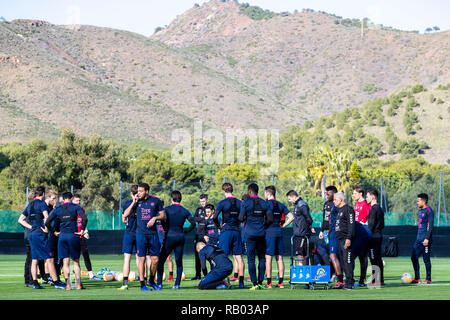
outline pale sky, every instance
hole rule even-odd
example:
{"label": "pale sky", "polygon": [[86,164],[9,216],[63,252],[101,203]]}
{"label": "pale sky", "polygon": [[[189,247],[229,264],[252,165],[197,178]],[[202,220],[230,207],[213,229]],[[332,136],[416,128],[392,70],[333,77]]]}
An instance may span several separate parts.
{"label": "pale sky", "polygon": [[[129,0],[125,1],[107,0],[0,0],[0,15],[8,20],[19,19],[34,19],[45,20],[55,24],[77,24],[107,27],[135,32],[147,36],[152,35],[156,27],[168,25],[179,15],[193,7],[195,3],[202,4],[206,0]],[[392,27],[403,30],[417,30],[423,33],[426,28],[436,26],[440,27],[441,31],[450,30],[450,0],[444,0],[287,0],[241,0],[240,3],[247,2],[275,12],[287,11],[292,12],[296,9],[300,11],[304,8],[310,8],[316,11],[323,11],[347,18],[356,18],[360,19],[367,17],[374,23]]]}

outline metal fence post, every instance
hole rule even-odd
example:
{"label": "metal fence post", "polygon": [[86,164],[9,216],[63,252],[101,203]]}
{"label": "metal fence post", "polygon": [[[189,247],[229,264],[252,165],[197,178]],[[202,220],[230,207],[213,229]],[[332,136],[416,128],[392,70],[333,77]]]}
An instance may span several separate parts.
{"label": "metal fence post", "polygon": [[272,177],[272,185],[275,186],[275,178],[273,174]]}
{"label": "metal fence post", "polygon": [[29,201],[29,187],[26,187],[26,204],[28,207]]}
{"label": "metal fence post", "polygon": [[447,216],[446,206],[445,193],[445,188],[442,182],[442,192],[443,202],[443,206],[444,210],[445,218],[446,223],[448,223]]}
{"label": "metal fence post", "polygon": [[438,206],[438,220],[437,225],[438,227],[440,223],[441,207],[441,203],[442,179],[443,170],[441,168],[440,173],[439,189]]}
{"label": "metal fence post", "polygon": [[173,191],[176,190],[176,182],[174,179],[173,184],[173,188],[172,186]]}
{"label": "metal fence post", "polygon": [[121,220],[122,220],[120,216],[122,208],[122,189],[123,185],[122,181],[120,181],[119,190],[119,231],[121,228]]}
{"label": "metal fence post", "polygon": [[112,211],[112,230],[114,230],[114,208]]}
{"label": "metal fence post", "polygon": [[[224,176],[223,184],[224,183],[226,183],[226,176]],[[225,195],[223,195],[223,199],[225,199]]]}
{"label": "metal fence post", "polygon": [[326,173],[324,173],[324,178],[323,176],[324,182],[324,190],[323,197],[325,201],[326,199],[326,186],[327,188],[326,181]]}

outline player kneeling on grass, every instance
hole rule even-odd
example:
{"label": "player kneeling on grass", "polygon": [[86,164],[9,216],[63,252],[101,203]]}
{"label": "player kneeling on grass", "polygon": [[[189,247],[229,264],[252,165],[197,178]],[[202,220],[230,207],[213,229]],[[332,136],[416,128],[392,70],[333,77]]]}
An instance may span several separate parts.
{"label": "player kneeling on grass", "polygon": [[[81,282],[81,271],[79,263],[79,258],[81,254],[81,241],[80,236],[83,235],[87,224],[87,218],[81,207],[71,202],[73,197],[71,192],[65,192],[63,195],[64,203],[52,211],[45,224],[47,228],[51,229],[51,222],[56,218],[56,225],[59,225],[60,233],[58,243],[58,257],[63,260],[63,265],[64,277],[66,281],[66,290],[71,290],[71,287],[69,279],[70,275],[70,259],[73,259],[73,265],[76,281],[76,288],[79,289],[85,289],[84,288]],[[81,231],[77,233],[78,227],[78,216],[81,216]]]}
{"label": "player kneeling on grass", "polygon": [[200,282],[198,288],[202,290],[205,289],[230,289],[231,287],[227,277],[233,272],[233,264],[224,253],[217,245],[217,239],[212,237],[206,244],[202,242],[197,243],[196,247],[201,263],[202,269],[206,268],[206,259],[210,262],[212,269]]}

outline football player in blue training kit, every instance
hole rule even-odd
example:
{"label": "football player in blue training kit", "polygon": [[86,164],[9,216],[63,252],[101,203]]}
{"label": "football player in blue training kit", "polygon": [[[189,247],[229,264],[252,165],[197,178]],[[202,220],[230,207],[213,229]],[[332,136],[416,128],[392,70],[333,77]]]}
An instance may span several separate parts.
{"label": "football player in blue training kit", "polygon": [[[158,197],[152,196],[149,193],[150,186],[146,183],[138,183],[138,196],[133,198],[133,202],[125,211],[123,217],[126,218],[135,210],[136,214],[136,243],[137,249],[139,278],[141,287],[141,291],[151,291],[156,286],[155,282],[156,270],[160,253],[160,243],[158,237],[156,220],[164,220],[165,214],[163,209],[162,202]],[[151,255],[150,286],[147,286],[144,279],[145,262],[147,253]]]}
{"label": "football player in blue training kit", "polygon": [[[179,289],[180,287],[181,279],[183,271],[183,263],[182,263],[185,239],[184,234],[193,230],[196,225],[194,218],[188,210],[181,206],[182,195],[180,191],[174,190],[171,194],[172,205],[168,206],[164,208],[165,214],[165,219],[162,223],[165,230],[166,234],[161,251],[160,257],[157,268],[158,270],[158,277],[157,281],[158,283],[155,289],[160,290],[162,289],[162,284],[165,261],[170,253],[174,251],[177,270],[177,277],[173,289]],[[183,231],[183,227],[186,220],[188,220],[191,224],[189,228],[185,231]]]}
{"label": "football player in blue training kit", "polygon": [[210,238],[210,240],[206,244],[202,242],[197,242],[196,249],[199,253],[200,260],[202,265],[202,269],[206,269],[206,261],[208,260],[212,267],[211,271],[200,281],[198,288],[202,290],[207,289],[230,289],[231,286],[227,277],[233,272],[233,265],[231,261],[218,246],[216,241],[217,239]]}
{"label": "football player in blue training kit", "polygon": [[[266,269],[265,263],[266,245],[266,233],[265,228],[273,223],[273,212],[272,203],[264,200],[258,197],[258,193],[259,189],[257,184],[253,183],[248,186],[248,193],[250,197],[242,203],[239,218],[240,221],[245,222],[245,227],[244,225],[247,247],[247,255],[249,272],[253,286],[250,290],[259,290],[264,289],[263,282]],[[258,277],[256,274],[256,256],[258,256]]]}
{"label": "football player in blue training kit", "polygon": [[20,216],[18,222],[20,224],[26,229],[30,230],[29,239],[32,260],[31,267],[31,273],[33,284],[33,289],[43,289],[43,287],[39,285],[37,278],[37,269],[39,260],[44,260],[48,261],[49,272],[54,282],[54,287],[58,289],[64,289],[64,284],[63,284],[57,280],[58,278],[55,271],[53,257],[48,242],[48,228],[45,227],[45,222],[48,221],[48,213],[49,209],[47,205],[43,200],[45,193],[45,187],[40,186],[35,189],[35,199],[29,203],[27,207]]}
{"label": "football player in blue training kit", "polygon": [[324,239],[328,238],[328,250],[330,259],[337,279],[336,288],[343,288],[344,284],[343,276],[340,264],[339,257],[339,241],[336,236],[335,228],[337,213],[337,209],[334,203],[334,194],[338,192],[337,188],[334,186],[327,186],[326,189],[326,198],[327,200],[324,204],[322,229],[319,235],[319,239]]}
{"label": "football player in blue training kit", "polygon": [[[415,277],[412,283],[431,284],[431,261],[430,259],[431,255],[432,233],[434,225],[434,212],[428,205],[428,194],[422,193],[417,196],[417,204],[419,208],[418,219],[418,230],[416,240],[412,250],[411,259],[415,273]],[[420,267],[418,258],[422,255],[426,270],[426,280],[421,281],[420,276]]]}
{"label": "football player in blue training kit", "polygon": [[[122,220],[126,225],[123,239],[122,252],[124,254],[123,273],[123,285],[117,290],[128,290],[128,279],[130,270],[130,266],[131,256],[137,252],[136,245],[136,227],[137,223],[136,218],[136,210],[134,209],[127,218],[124,218],[122,213]],[[138,190],[138,185],[132,185],[130,189],[130,194],[132,199],[137,196]],[[123,213],[133,202],[133,200],[127,200],[123,205]],[[135,261],[138,262],[138,260]]]}
{"label": "football player in blue training kit", "polygon": [[271,278],[272,272],[272,257],[275,256],[277,264],[279,277],[279,281],[276,287],[280,288],[284,288],[283,280],[284,276],[284,270],[285,268],[283,260],[284,249],[282,231],[281,225],[285,223],[285,218],[290,212],[285,205],[275,199],[276,191],[275,186],[267,186],[264,191],[265,198],[267,201],[272,203],[273,211],[273,223],[266,228],[266,268],[267,282],[264,288],[272,288]]}
{"label": "football player in blue training kit", "polygon": [[[241,201],[233,196],[233,187],[231,183],[223,183],[222,188],[223,194],[225,198],[219,202],[216,208],[215,213],[213,218],[217,226],[221,231],[219,238],[219,246],[228,257],[231,253],[237,262],[239,278],[239,288],[244,288],[244,269],[245,271],[244,262],[242,257],[243,251],[243,246],[241,234],[241,228],[239,219],[239,215],[241,207]],[[222,214],[222,224],[219,223],[219,214]]]}
{"label": "football player in blue training kit", "polygon": [[[75,276],[77,289],[84,289],[84,288],[81,282],[81,271],[79,263],[79,258],[81,254],[81,247],[80,236],[84,234],[84,230],[86,230],[87,218],[81,207],[71,202],[73,197],[72,193],[66,191],[63,195],[64,203],[53,210],[46,222],[46,227],[50,229],[52,228],[51,222],[56,218],[56,227],[60,229],[58,244],[58,257],[63,260],[63,265],[64,277],[66,281],[66,290],[71,290],[71,287],[69,279],[70,275],[70,259],[73,259],[73,268]],[[81,231],[78,232],[78,216],[81,216]]]}
{"label": "football player in blue training kit", "polygon": [[[49,247],[52,253],[54,266],[57,279],[58,283],[60,280],[61,269],[62,265],[60,264],[60,260],[58,257],[58,237],[52,232],[48,232],[48,241]],[[46,191],[45,201],[49,209],[50,214],[55,206],[56,202],[57,194],[52,190]],[[50,268],[47,264],[46,269],[50,271]],[[52,283],[54,282],[53,278],[51,282]]]}
{"label": "football player in blue training kit", "polygon": [[[166,232],[163,227],[162,221],[160,219],[158,222],[157,220],[158,236],[160,243],[162,249],[164,241],[164,240],[166,236]],[[172,254],[169,254],[166,261],[168,265],[169,273],[168,282],[173,282],[173,265]],[[164,202],[164,200],[162,200],[163,208],[165,207]],[[163,273],[163,281],[164,279],[165,273],[164,275]]]}

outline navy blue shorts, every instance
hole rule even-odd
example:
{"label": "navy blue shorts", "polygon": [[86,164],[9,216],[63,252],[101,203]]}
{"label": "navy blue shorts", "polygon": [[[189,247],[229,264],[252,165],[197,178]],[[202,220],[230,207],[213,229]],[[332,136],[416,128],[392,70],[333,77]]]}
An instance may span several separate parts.
{"label": "navy blue shorts", "polygon": [[137,233],[136,236],[137,254],[139,257],[143,257],[147,255],[154,256],[160,256],[160,252],[161,246],[158,235],[156,233],[151,235],[149,235]]}
{"label": "navy blue shorts", "polygon": [[79,236],[74,234],[62,234],[62,232],[59,236],[58,247],[58,258],[62,259],[67,258],[75,259],[79,259],[81,252],[81,240]]}
{"label": "navy blue shorts", "polygon": [[136,234],[133,234],[125,232],[124,235],[123,240],[122,253],[131,254],[135,254],[137,251],[136,238]]}
{"label": "navy blue shorts", "polygon": [[48,238],[46,234],[40,235],[36,235],[30,234],[29,239],[32,259],[35,260],[43,260],[48,259],[52,257],[51,251],[49,247],[48,240]]}
{"label": "navy blue shorts", "polygon": [[339,254],[339,241],[337,237],[335,232],[333,232],[329,234],[329,253],[332,254]]}
{"label": "navy blue shorts", "polygon": [[355,226],[355,236],[353,240],[352,247],[352,254],[354,254],[354,256],[363,257],[367,256],[369,242],[372,237],[372,234],[367,225],[364,225],[356,221]]}
{"label": "navy blue shorts", "polygon": [[266,255],[274,256],[279,255],[284,255],[284,250],[283,237],[267,237],[266,235]]}
{"label": "navy blue shorts", "polygon": [[222,249],[227,256],[231,254],[234,255],[242,255],[243,253],[243,245],[240,231],[232,230],[226,230],[222,232],[221,232],[219,236],[219,245],[220,249]]}

